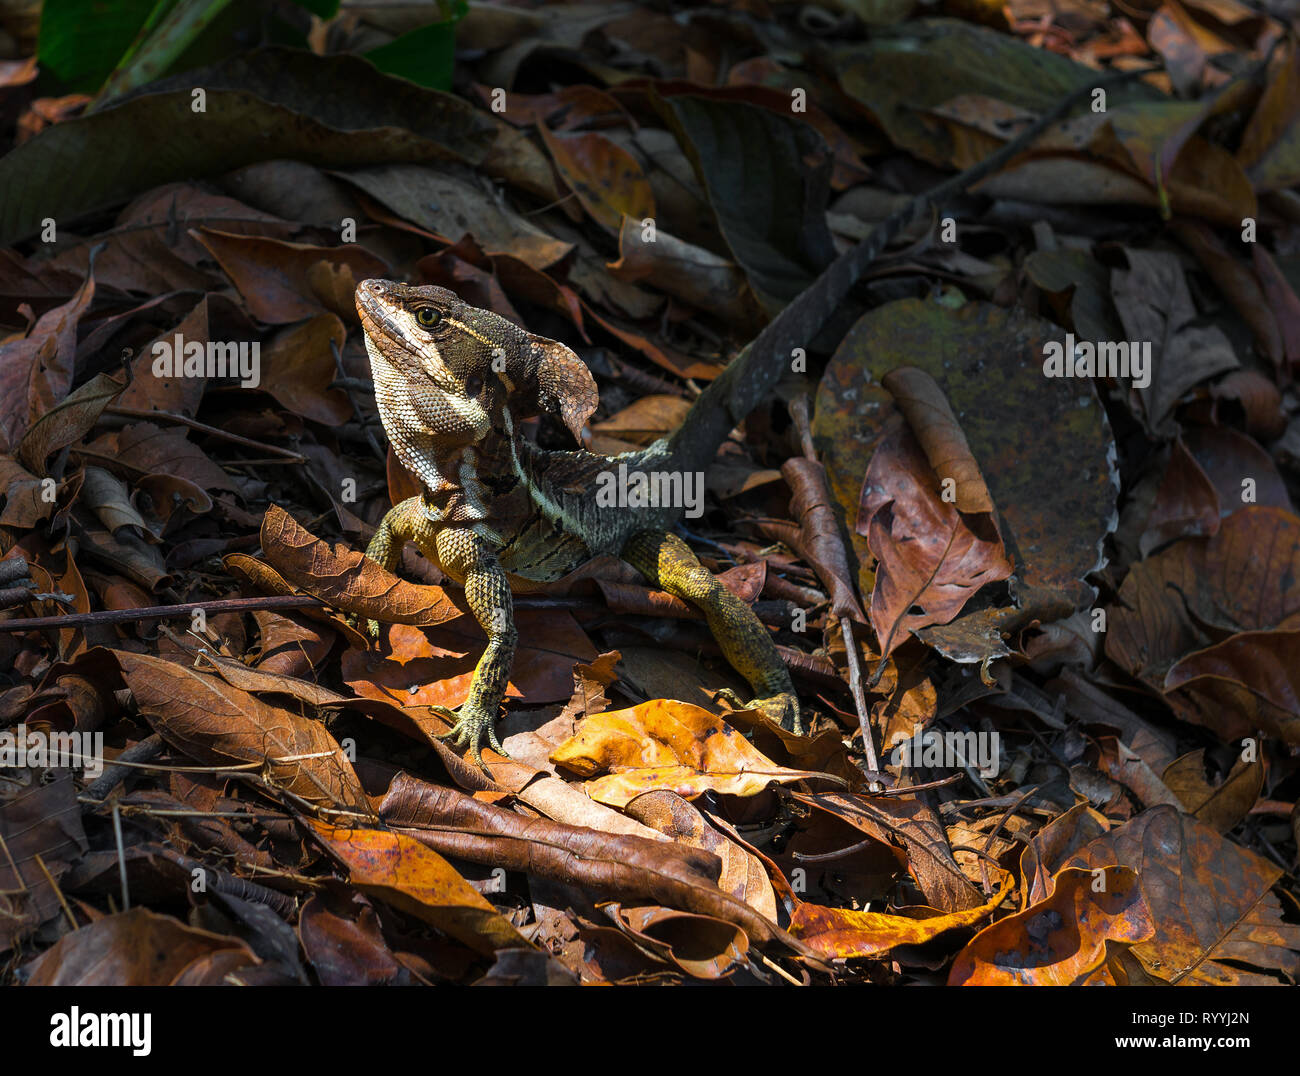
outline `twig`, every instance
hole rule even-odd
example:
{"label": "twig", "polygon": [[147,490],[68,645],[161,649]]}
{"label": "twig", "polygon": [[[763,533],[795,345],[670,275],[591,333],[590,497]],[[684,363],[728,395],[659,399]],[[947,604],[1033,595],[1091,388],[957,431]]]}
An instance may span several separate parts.
{"label": "twig", "polygon": [[148,421],[164,422],[188,427],[242,446],[256,449],[300,463],[308,462],[306,457],[287,449],[254,440],[172,412],[137,409],[118,405],[110,405],[105,408],[105,413]]}

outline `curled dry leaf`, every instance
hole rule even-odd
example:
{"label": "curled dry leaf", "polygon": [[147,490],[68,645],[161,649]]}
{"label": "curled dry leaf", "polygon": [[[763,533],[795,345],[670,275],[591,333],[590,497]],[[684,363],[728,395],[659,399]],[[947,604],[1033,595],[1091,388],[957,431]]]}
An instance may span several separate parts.
{"label": "curled dry leaf", "polygon": [[638,794],[658,789],[672,790],[689,799],[708,791],[744,796],[755,795],[774,781],[785,783],[824,776],[813,772],[779,766],[750,745],[744,737],[714,714],[688,703],[662,699],[584,719],[575,734],[551,754],[551,761],[589,778],[605,772],[587,784],[588,795],[599,802],[622,808]]}
{"label": "curled dry leaf", "polygon": [[1043,900],[984,929],[959,953],[948,978],[949,985],[1074,985],[1122,981],[1108,965],[1122,949],[1153,937],[1152,909],[1146,904],[1136,870],[1122,866],[1105,867],[1101,877],[1091,870],[1064,868],[1053,877],[1053,890]]}
{"label": "curled dry leaf", "polygon": [[903,366],[886,373],[881,382],[907,421],[912,432],[944,490],[952,489],[956,496],[944,498],[962,513],[988,513],[993,511],[994,504],[960,424],[942,390],[930,375],[915,367]]}
{"label": "curled dry leaf", "polygon": [[479,953],[488,954],[503,948],[530,947],[528,941],[438,853],[407,834],[377,829],[346,828],[311,819],[303,819],[329,853],[347,869],[352,886],[439,929]]}
{"label": "curled dry leaf", "polygon": [[63,937],[29,966],[29,986],[170,986],[189,970],[214,955],[228,953],[237,958],[237,966],[258,966],[262,961],[240,939],[188,926],[175,918],[140,907],[101,918]]}
{"label": "curled dry leaf", "polygon": [[747,903],[717,887],[722,864],[713,853],[679,844],[525,817],[457,791],[400,774],[380,804],[381,818],[442,853],[471,861],[525,872],[580,887],[598,896],[639,899],[712,916],[740,926],[757,945],[777,941],[801,951],[802,947]]}
{"label": "curled dry leaf", "polygon": [[1252,852],[1222,838],[1206,825],[1168,805],[1151,808],[1109,833],[1097,838],[1069,857],[1064,864],[1094,870],[1119,864],[1136,870],[1156,928],[1153,936],[1132,948],[1138,966],[1130,969],[1130,981],[1143,974],[1153,983],[1216,985],[1277,985],[1276,976],[1250,971],[1250,967],[1279,970],[1293,978],[1300,972],[1300,926],[1284,921],[1282,903],[1269,891],[1281,875],[1281,869]]}
{"label": "curled dry leaf", "polygon": [[722,869],[718,886],[753,907],[768,919],[775,921],[778,915],[774,891],[763,864],[758,858],[724,833],[713,827],[695,806],[675,793],[661,790],[643,794],[630,801],[625,810],[631,816],[672,838],[674,842],[702,849],[718,856],[722,863]]}
{"label": "curled dry leaf", "polygon": [[637,944],[696,978],[706,980],[722,979],[747,963],[749,940],[739,927],[718,918],[653,906],[627,907],[618,901],[603,907],[609,918]]}
{"label": "curled dry leaf", "polygon": [[951,622],[982,586],[1007,578],[1013,570],[990,519],[965,516],[942,495],[935,475],[908,426],[898,422],[889,429],[871,461],[864,480],[857,527],[878,560],[869,614],[884,657],[890,655],[907,637],[909,632]]}
{"label": "curled dry leaf", "polygon": [[262,524],[261,541],[266,560],[292,584],[342,610],[366,617],[399,624],[438,625],[470,612],[461,597],[453,597],[440,588],[406,583],[359,552],[315,538],[277,505],[269,506]]}
{"label": "curled dry leaf", "polygon": [[256,762],[269,781],[309,804],[369,813],[369,803],[345,752],[322,725],[286,709],[274,707],[224,681],[165,659],[113,650],[123,677],[141,711],[167,743],[204,765],[235,766]]}
{"label": "curled dry leaf", "polygon": [[830,597],[832,614],[837,618],[847,616],[864,625],[867,621],[854,589],[845,546],[834,511],[834,503],[827,485],[826,471],[818,461],[795,456],[782,464],[781,473],[792,491],[790,513],[800,523],[796,549],[813,566]]}
{"label": "curled dry leaf", "polygon": [[1014,877],[1008,872],[1002,872],[1003,876],[998,892],[984,905],[955,912],[943,913],[924,907],[903,909],[910,914],[889,914],[823,906],[804,901],[799,903],[791,917],[790,931],[825,957],[839,959],[880,956],[897,947],[926,944],[947,931],[972,927],[993,912],[1003,901],[1014,885]]}

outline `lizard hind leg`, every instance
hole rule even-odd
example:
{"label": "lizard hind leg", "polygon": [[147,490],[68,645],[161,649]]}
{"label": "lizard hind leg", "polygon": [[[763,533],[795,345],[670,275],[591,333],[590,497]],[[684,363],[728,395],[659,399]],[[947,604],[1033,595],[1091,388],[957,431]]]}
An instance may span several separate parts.
{"label": "lizard hind leg", "polygon": [[683,540],[669,532],[645,531],[633,535],[624,545],[619,556],[641,572],[654,585],[693,604],[703,612],[711,632],[731,665],[748,680],[756,696],[749,706],[762,710],[786,729],[802,735],[803,730],[799,706],[787,668],[783,664],[769,634],[748,605],[729,591],[703,566]]}

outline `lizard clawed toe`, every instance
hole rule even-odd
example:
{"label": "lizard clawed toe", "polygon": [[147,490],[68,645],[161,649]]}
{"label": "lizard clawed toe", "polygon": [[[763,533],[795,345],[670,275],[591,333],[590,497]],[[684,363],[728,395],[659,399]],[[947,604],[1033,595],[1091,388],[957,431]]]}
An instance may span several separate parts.
{"label": "lizard clawed toe", "polygon": [[715,701],[723,701],[738,709],[753,709],[761,712],[784,729],[796,735],[805,735],[797,698],[791,693],[780,693],[765,697],[755,698],[747,702],[743,700],[731,688],[723,688],[714,694]]}
{"label": "lizard clawed toe", "polygon": [[495,728],[494,716],[465,702],[458,712],[443,706],[431,706],[431,710],[451,722],[453,726],[447,733],[435,734],[437,739],[462,747],[467,747],[469,757],[488,777],[492,777],[491,771],[481,757],[484,738],[492,749],[505,758],[510,757],[500,744]]}

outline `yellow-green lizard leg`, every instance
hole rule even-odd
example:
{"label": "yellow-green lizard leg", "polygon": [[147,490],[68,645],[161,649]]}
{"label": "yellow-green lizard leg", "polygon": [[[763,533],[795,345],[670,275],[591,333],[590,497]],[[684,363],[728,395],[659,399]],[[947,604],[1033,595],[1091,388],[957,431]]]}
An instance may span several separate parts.
{"label": "yellow-green lizard leg", "polygon": [[[803,731],[799,706],[787,668],[783,664],[769,634],[750,607],[728,590],[701,564],[683,540],[671,533],[646,531],[630,537],[619,555],[661,589],[693,604],[704,613],[711,632],[731,665],[748,681],[757,696],[747,706],[761,710],[786,729],[800,735]],[[738,701],[730,691],[723,694],[729,701]]]}
{"label": "yellow-green lizard leg", "polygon": [[505,694],[518,638],[508,577],[490,546],[471,530],[463,527],[444,527],[436,532],[435,559],[445,573],[455,581],[463,584],[466,601],[473,615],[488,637],[487,646],[475,669],[468,698],[455,713],[442,706],[433,708],[454,722],[452,730],[440,738],[453,740],[457,745],[468,746],[471,759],[490,776],[480,754],[484,739],[498,753],[505,755],[494,728]]}
{"label": "yellow-green lizard leg", "polygon": [[[403,545],[407,540],[414,541],[427,558],[437,563],[435,538],[439,525],[433,511],[424,505],[420,496],[407,499],[394,507],[385,515],[367,548],[365,555],[393,573],[399,564]],[[374,620],[366,620],[366,629],[371,638],[379,638],[379,624]]]}
{"label": "yellow-green lizard leg", "polygon": [[[443,707],[432,707],[453,723],[452,730],[440,737],[468,747],[471,759],[487,772],[480,754],[484,740],[495,750],[504,755],[494,727],[505,693],[518,637],[509,582],[492,549],[470,529],[442,524],[420,497],[413,497],[392,508],[385,516],[367,549],[367,555],[391,572],[397,566],[403,541],[413,540],[422,553],[455,582],[462,584],[469,609],[489,638],[472,679],[469,695],[457,712]],[[378,624],[370,620],[368,627],[373,637],[378,635]]]}

